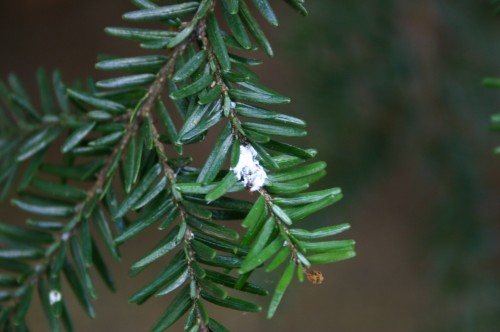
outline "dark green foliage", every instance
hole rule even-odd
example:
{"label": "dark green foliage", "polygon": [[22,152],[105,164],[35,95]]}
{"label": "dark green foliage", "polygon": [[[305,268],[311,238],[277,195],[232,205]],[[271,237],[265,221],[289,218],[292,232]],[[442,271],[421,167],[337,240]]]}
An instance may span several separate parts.
{"label": "dark green foliage", "polygon": [[[9,76],[9,86],[0,83],[0,92],[6,111],[2,110],[0,142],[2,198],[7,196],[19,175],[18,192],[12,203],[33,216],[24,228],[1,223],[0,267],[7,275],[0,274],[0,286],[6,289],[2,323],[23,326],[36,284],[50,330],[73,329],[60,286],[61,273],[65,275],[72,291],[89,316],[96,316],[90,300],[97,296],[89,269],[94,266],[104,283],[114,292],[115,283],[95,242],[101,241],[114,259],[121,259],[117,248],[148,229],[166,230],[161,240],[130,267],[132,277],[169,255],[174,255],[158,275],[131,296],[130,302],[140,304],[155,296],[177,293],[153,327],[153,331],[164,331],[187,313],[185,331],[226,331],[223,326],[211,318],[205,307],[207,302],[235,310],[258,312],[262,307],[228,293],[227,288],[257,295],[268,295],[267,290],[247,281],[253,271],[266,264],[271,272],[287,262],[271,301],[268,316],[272,318],[296,270],[300,281],[312,264],[330,263],[354,256],[354,241],[313,241],[337,234],[348,228],[346,224],[311,230],[294,227],[297,221],[339,200],[342,194],[338,188],[306,192],[310,185],[325,175],[326,163],[307,163],[317,153],[280,141],[278,137],[306,136],[305,121],[267,109],[268,105],[288,103],[291,99],[255,82],[256,76],[249,67],[260,64],[257,60],[231,54],[232,49],[254,50],[249,35],[269,55],[273,55],[270,44],[244,0],[185,2],[160,6],[148,0],[135,0],[138,10],[123,14],[124,20],[161,22],[167,29],[107,28],[109,34],[139,42],[142,48],[155,50],[154,55],[106,59],[95,64],[98,70],[128,72],[127,76],[113,77],[89,84],[89,89],[66,88],[58,72],[54,73],[52,87],[44,70],[37,72],[42,104],[40,110],[33,105],[15,76]],[[192,158],[167,155],[165,145],[172,145],[180,155],[185,144],[201,144],[210,129],[218,123],[224,124],[207,160],[198,168],[190,166]],[[278,25],[276,15],[267,0],[253,0],[253,5],[270,24]],[[44,158],[47,149],[62,138],[59,149],[66,162],[50,165]],[[170,107],[160,98],[165,91],[184,121],[177,129],[172,120]],[[246,189],[259,195],[255,202],[231,198],[227,194]],[[241,238],[236,229],[220,224],[219,220],[240,220],[246,231]],[[219,6],[231,32],[223,31],[214,12]],[[287,1],[292,7],[305,14],[302,1]],[[30,161],[23,174],[19,173],[24,161]],[[84,190],[78,185],[87,182]]]}

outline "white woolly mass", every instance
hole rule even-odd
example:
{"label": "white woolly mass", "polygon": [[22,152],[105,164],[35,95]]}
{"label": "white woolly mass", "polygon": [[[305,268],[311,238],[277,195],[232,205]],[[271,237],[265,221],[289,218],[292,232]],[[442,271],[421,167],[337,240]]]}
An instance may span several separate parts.
{"label": "white woolly mass", "polygon": [[252,191],[257,191],[263,187],[267,178],[267,175],[264,169],[256,158],[257,154],[256,150],[249,144],[247,145],[241,145],[239,159],[237,164],[232,170],[235,174],[239,180],[243,181],[243,184]]}
{"label": "white woolly mass", "polygon": [[55,290],[51,290],[49,293],[49,301],[50,305],[52,305],[56,303],[61,301],[62,299],[62,295],[59,291]]}

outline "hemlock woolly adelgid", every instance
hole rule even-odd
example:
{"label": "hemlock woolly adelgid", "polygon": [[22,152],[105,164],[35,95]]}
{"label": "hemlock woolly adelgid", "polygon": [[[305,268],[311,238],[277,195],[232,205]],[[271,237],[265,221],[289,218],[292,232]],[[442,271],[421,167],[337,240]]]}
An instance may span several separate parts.
{"label": "hemlock woolly adelgid", "polygon": [[49,293],[49,301],[50,305],[54,305],[56,303],[61,301],[62,299],[62,294],[57,290],[51,290]]}
{"label": "hemlock woolly adelgid", "polygon": [[257,191],[263,187],[267,178],[267,174],[264,169],[256,158],[257,154],[256,150],[249,144],[245,145],[241,145],[239,159],[237,164],[232,170],[235,174],[238,179],[242,181],[245,186],[251,191]]}

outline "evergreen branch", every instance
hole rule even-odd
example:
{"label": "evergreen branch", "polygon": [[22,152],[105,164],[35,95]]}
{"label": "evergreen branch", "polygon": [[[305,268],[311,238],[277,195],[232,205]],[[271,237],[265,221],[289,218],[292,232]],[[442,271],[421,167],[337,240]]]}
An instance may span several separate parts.
{"label": "evergreen branch", "polygon": [[[247,103],[277,104],[289,102],[287,98],[252,81],[257,76],[247,67],[261,62],[229,53],[228,48],[254,50],[246,31],[268,55],[273,53],[269,42],[244,1],[221,1],[221,10],[232,34],[223,32],[214,13],[216,0],[206,0],[161,6],[147,0],[136,0],[139,10],[124,14],[124,19],[136,21],[158,21],[169,26],[168,30],[125,28],[107,28],[109,34],[141,42],[141,47],[149,49],[170,49],[170,56],[156,55],[104,60],[95,65],[98,70],[124,70],[133,74],[89,83],[90,93],[69,89],[67,93],[83,115],[72,127],[60,150],[71,159],[69,166],[43,164],[43,151],[64,131],[43,129],[25,142],[18,159],[37,158],[22,181],[23,198],[14,201],[18,207],[35,214],[69,218],[67,224],[32,222],[45,233],[56,230],[55,239],[51,238],[47,250],[36,247],[27,251],[19,247],[16,238],[37,237],[27,231],[5,227],[2,233],[11,240],[17,259],[28,257],[38,260],[44,251],[47,262],[27,279],[29,284],[37,284],[51,330],[58,330],[58,316],[69,327],[69,317],[59,292],[49,293],[46,283],[58,291],[58,272],[64,271],[77,297],[89,314],[94,315],[89,299],[96,294],[87,269],[94,264],[108,285],[113,288],[111,277],[98,253],[89,230],[89,219],[95,222],[107,247],[115,258],[120,258],[116,246],[125,243],[161,219],[159,230],[170,229],[161,241],[130,268],[130,275],[135,275],[168,253],[178,251],[161,273],[131,297],[130,302],[141,304],[153,295],[162,296],[183,287],[153,327],[153,331],[164,331],[188,312],[185,329],[192,331],[224,331],[223,326],[208,316],[204,301],[232,309],[253,312],[261,311],[259,306],[229,295],[224,287],[267,296],[267,291],[246,281],[251,273],[274,256],[266,270],[270,272],[289,260],[271,301],[268,317],[273,315],[297,268],[300,281],[306,273],[309,280],[319,285],[323,278],[320,272],[308,269],[310,265],[339,261],[354,256],[353,241],[311,242],[341,232],[349,227],[342,225],[308,231],[292,227],[295,222],[333,203],[342,197],[339,189],[301,193],[325,174],[323,162],[300,165],[317,153],[274,140],[271,136],[305,136],[305,123],[300,119],[253,106]],[[228,119],[212,151],[201,169],[189,167],[190,158],[168,158],[164,144],[172,144],[180,154],[184,145],[202,141],[210,129],[224,118]],[[161,99],[161,93],[166,85],[170,92],[169,96],[184,120],[181,129],[177,131]],[[16,81],[11,86],[24,98],[18,103],[24,110],[13,115],[17,118],[39,121],[41,117],[31,105]],[[253,203],[228,197],[228,193],[245,189],[259,192],[260,197]],[[257,1],[255,6],[268,22],[277,25],[276,16],[267,1]],[[232,219],[243,220],[243,227],[248,228],[240,242],[238,232],[214,221]],[[5,308],[8,325],[13,311],[17,317],[30,302],[23,297],[16,308]],[[66,183],[67,179],[94,180],[89,190],[84,191]],[[59,84],[55,84],[62,113],[72,113]],[[34,176],[40,170],[61,178],[63,184],[54,184]],[[120,233],[113,239],[104,216],[109,213]],[[111,187],[114,179],[119,179],[123,200],[119,204]],[[74,166],[72,160],[81,155],[95,157],[92,162]],[[54,112],[46,96],[42,101],[49,120]],[[25,193],[28,187],[45,193],[49,198]],[[305,14],[301,1],[287,1],[294,8]],[[230,169],[222,168],[232,146]],[[255,118],[266,123],[243,122],[240,117]],[[66,255],[69,246],[77,272]],[[134,222],[129,222],[129,211],[138,212]],[[238,278],[226,273],[235,269],[242,275]],[[0,140],[0,150],[6,145],[6,151],[15,150]],[[155,122],[155,116],[161,120],[165,134]],[[191,16],[191,20],[182,22],[183,16]],[[9,248],[3,255],[13,255]],[[225,269],[225,274],[213,269]],[[123,176],[116,176],[118,168]],[[12,174],[8,161],[5,165]]]}

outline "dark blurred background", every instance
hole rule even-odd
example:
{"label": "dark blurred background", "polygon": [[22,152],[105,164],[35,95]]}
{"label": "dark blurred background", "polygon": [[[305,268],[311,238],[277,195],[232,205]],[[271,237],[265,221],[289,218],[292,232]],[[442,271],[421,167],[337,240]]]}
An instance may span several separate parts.
{"label": "dark blurred background", "polygon": [[[316,225],[349,222],[354,226],[347,236],[357,239],[358,258],[322,268],[326,280],[322,286],[294,284],[276,317],[270,322],[261,315],[222,311],[213,315],[234,331],[329,331],[352,332],[419,331],[500,331],[500,159],[492,154],[495,143],[500,144],[500,136],[488,132],[489,115],[498,111],[500,92],[488,90],[479,84],[484,76],[500,76],[500,17],[495,17],[493,4],[486,0],[396,0],[346,1],[316,0],[307,2],[310,16],[304,19],[277,0],[273,2],[280,19],[280,28],[273,29],[263,22],[277,55],[258,70],[264,83],[292,98],[292,104],[279,109],[307,119],[310,135],[301,143],[320,150],[319,158],[329,161],[329,174],[320,186],[341,186],[345,194],[344,200],[306,222]],[[3,0],[0,4],[0,74],[2,78],[15,71],[31,91],[35,91],[35,70],[40,64],[49,69],[60,68],[67,82],[90,75],[101,76],[92,69],[97,55],[103,53],[128,56],[139,54],[135,44],[108,37],[102,32],[105,26],[123,26],[119,16],[134,7],[127,1]],[[112,294],[99,284],[96,321],[89,320],[73,300],[69,300],[80,331],[146,331],[167,305],[168,298],[155,299],[141,307],[129,306],[126,299],[155,273],[150,271],[139,280],[126,278],[127,266],[150,246],[146,236],[124,247],[123,254],[129,258],[120,263],[112,263],[120,293]],[[32,308],[32,331],[47,331],[40,310]],[[19,219],[14,210],[4,207],[0,211],[7,220]],[[263,276],[260,281],[272,287],[273,278]]]}

